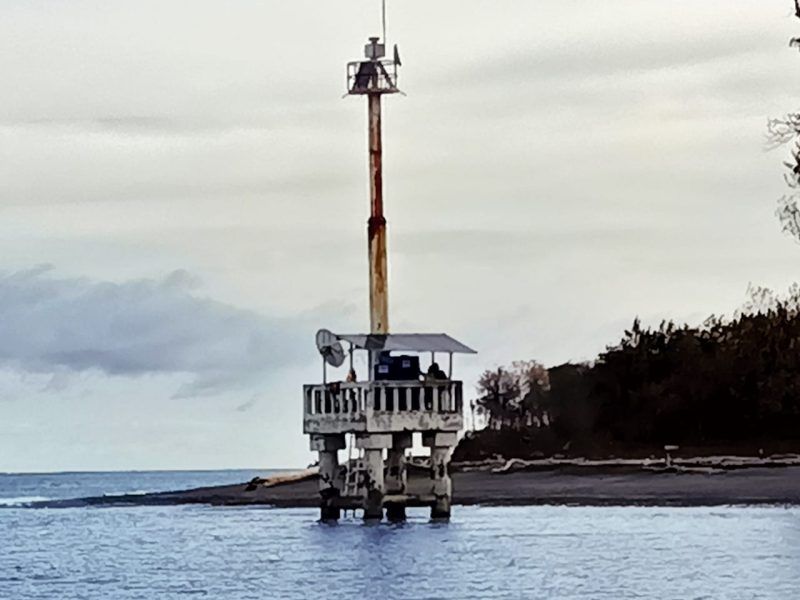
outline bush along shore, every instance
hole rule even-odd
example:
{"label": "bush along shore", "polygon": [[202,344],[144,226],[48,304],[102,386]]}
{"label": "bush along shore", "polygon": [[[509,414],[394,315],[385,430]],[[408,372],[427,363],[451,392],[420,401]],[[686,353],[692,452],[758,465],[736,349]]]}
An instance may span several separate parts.
{"label": "bush along shore", "polygon": [[494,458],[533,460],[581,457],[599,459],[621,458],[664,459],[666,446],[678,446],[670,451],[678,460],[701,456],[746,456],[766,458],[774,455],[800,453],[800,287],[795,284],[783,298],[763,288],[750,288],[748,302],[732,318],[710,317],[697,328],[665,321],[655,328],[643,327],[637,318],[617,345],[610,346],[591,363],[569,363],[547,369],[535,361],[518,362],[482,374],[472,416],[483,420],[486,428],[468,433],[454,452],[454,462],[483,461]]}

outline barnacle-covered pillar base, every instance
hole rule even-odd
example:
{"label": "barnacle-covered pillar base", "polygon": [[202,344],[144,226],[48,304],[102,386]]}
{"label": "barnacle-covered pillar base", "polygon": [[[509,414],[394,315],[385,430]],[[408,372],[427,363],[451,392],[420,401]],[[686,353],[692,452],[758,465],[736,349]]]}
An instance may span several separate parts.
{"label": "barnacle-covered pillar base", "polygon": [[[385,487],[387,496],[401,496],[406,494],[407,488],[406,450],[412,448],[412,434],[409,432],[393,433],[393,445],[387,452],[387,463]],[[403,521],[406,517],[406,507],[404,502],[393,501],[385,503],[387,520],[392,521]]]}
{"label": "barnacle-covered pillar base", "polygon": [[341,494],[343,484],[338,459],[338,451],[345,448],[345,439],[343,435],[312,435],[310,443],[311,451],[318,451],[320,507],[320,518],[324,521],[339,519],[340,511],[336,503]]}
{"label": "barnacle-covered pillar base", "polygon": [[365,520],[380,520],[383,516],[383,503],[385,492],[384,469],[384,449],[392,448],[392,434],[361,434],[356,436],[356,447],[364,451],[364,479],[362,487],[363,491],[363,507]]}
{"label": "barnacle-covered pillar base", "polygon": [[431,519],[446,519],[450,517],[452,497],[452,484],[448,470],[450,453],[457,442],[457,434],[450,432],[424,432],[423,437],[423,445],[429,447],[431,452],[430,465],[430,492],[434,498],[431,507]]}

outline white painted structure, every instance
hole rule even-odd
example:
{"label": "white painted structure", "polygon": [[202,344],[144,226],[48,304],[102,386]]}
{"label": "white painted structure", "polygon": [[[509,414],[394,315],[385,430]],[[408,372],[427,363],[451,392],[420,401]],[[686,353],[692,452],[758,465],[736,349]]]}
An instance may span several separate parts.
{"label": "white painted structure", "polygon": [[[432,353],[432,363],[436,352],[449,354],[452,367],[452,353],[474,353],[471,349],[443,334],[388,335],[336,336],[339,340],[350,343],[351,366],[353,351],[369,351],[373,372],[370,380],[357,382],[329,381],[304,386],[303,432],[310,436],[310,448],[319,454],[321,507],[323,519],[337,519],[341,508],[362,508],[366,519],[382,518],[384,506],[390,519],[403,519],[406,505],[430,505],[434,517],[449,517],[452,494],[452,486],[448,471],[449,456],[464,425],[462,383],[441,372],[417,376],[413,379],[404,378],[379,380],[375,378],[378,356],[393,352]],[[423,445],[431,448],[429,483],[412,493],[407,487],[406,452],[412,447],[412,434],[421,432]],[[347,447],[347,436],[351,435],[357,455],[340,465],[339,452]],[[327,368],[323,366],[323,379],[327,379]]]}

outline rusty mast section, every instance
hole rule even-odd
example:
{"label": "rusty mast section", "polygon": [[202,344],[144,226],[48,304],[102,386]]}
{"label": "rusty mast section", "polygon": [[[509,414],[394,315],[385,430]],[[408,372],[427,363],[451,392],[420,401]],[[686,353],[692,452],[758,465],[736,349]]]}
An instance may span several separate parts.
{"label": "rusty mast section", "polygon": [[365,60],[349,63],[347,74],[348,95],[367,96],[368,108],[370,198],[371,210],[368,226],[369,278],[370,290],[370,331],[374,334],[385,334],[389,332],[388,299],[387,230],[383,207],[382,155],[382,95],[399,93],[397,86],[397,68],[399,64],[399,58],[395,49],[394,60],[385,60],[385,45],[378,37],[371,37],[365,48]]}

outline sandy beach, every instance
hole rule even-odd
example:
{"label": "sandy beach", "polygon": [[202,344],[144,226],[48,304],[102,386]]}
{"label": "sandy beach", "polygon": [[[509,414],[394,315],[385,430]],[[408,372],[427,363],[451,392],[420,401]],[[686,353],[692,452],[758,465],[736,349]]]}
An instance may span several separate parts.
{"label": "sandy beach", "polygon": [[[499,473],[483,470],[452,473],[455,505],[530,505],[553,504],[590,505],[709,506],[722,505],[789,504],[800,505],[800,466],[741,468],[710,473],[692,472],[660,472],[631,468],[561,468],[545,470],[522,470]],[[312,507],[318,505],[317,478],[313,476],[304,479],[268,486],[243,484],[201,488],[183,491],[121,496],[108,496],[42,503],[42,506],[55,507],[97,505],[157,505],[202,504],[223,506],[244,505],[265,505],[277,507]],[[428,482],[423,470],[410,473],[408,484],[410,493],[421,491]]]}

